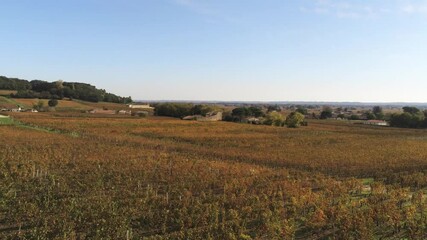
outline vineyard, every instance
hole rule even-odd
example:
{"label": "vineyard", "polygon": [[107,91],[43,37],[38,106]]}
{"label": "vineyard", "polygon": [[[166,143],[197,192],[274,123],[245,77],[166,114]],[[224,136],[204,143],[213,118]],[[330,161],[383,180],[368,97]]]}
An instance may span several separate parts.
{"label": "vineyard", "polygon": [[422,239],[427,237],[427,130],[385,128],[329,121],[312,120],[307,126],[296,129],[225,122],[203,122],[183,121],[170,118],[92,117],[86,114],[57,112],[36,114],[26,113],[12,114],[13,119],[0,124],[0,239],[327,239]]}

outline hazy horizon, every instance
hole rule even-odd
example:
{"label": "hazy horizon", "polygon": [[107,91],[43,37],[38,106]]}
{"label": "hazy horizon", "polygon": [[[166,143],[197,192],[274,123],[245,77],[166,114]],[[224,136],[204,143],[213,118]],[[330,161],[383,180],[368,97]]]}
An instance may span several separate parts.
{"label": "hazy horizon", "polygon": [[350,0],[255,1],[195,0],[121,1],[79,0],[66,2],[50,0],[30,1],[15,1],[7,0],[0,3],[3,14],[0,18],[1,45],[0,74],[29,80],[36,79],[51,81],[57,80],[86,82],[113,93],[143,100],[206,101],[275,101],[304,102],[427,103],[427,96],[423,90],[427,88],[425,65],[427,61],[427,0],[376,0],[365,2]]}

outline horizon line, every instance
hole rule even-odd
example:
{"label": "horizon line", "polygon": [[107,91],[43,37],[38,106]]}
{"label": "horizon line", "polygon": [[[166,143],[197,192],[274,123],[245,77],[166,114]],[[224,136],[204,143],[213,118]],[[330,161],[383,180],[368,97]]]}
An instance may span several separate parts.
{"label": "horizon line", "polygon": [[410,104],[427,105],[427,102],[393,101],[317,101],[315,100],[311,101],[303,100],[305,101],[295,100],[174,100],[170,99],[160,100],[135,99],[134,102],[198,102],[221,103],[283,103],[295,103],[318,104],[336,103],[347,104],[380,104],[384,105],[391,104],[400,104],[398,105],[406,104]]}

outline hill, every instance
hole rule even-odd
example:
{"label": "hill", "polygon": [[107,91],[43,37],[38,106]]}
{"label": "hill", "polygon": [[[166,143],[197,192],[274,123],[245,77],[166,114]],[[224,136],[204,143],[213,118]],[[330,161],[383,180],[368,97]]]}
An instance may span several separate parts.
{"label": "hill", "polygon": [[[80,100],[68,100],[62,99],[64,100],[58,100],[58,104],[56,107],[56,111],[85,111],[98,108],[103,109],[103,108],[115,110],[119,110],[127,108],[125,104],[116,103],[108,102],[91,102]],[[11,98],[0,96],[0,109],[3,108],[10,109],[15,108],[18,106],[28,109],[32,108],[35,105],[41,100],[45,106],[49,105],[48,104],[48,99],[27,98],[26,99],[22,98]]]}
{"label": "hill", "polygon": [[97,102],[128,103],[132,102],[131,97],[123,97],[107,92],[103,89],[99,89],[92,85],[86,83],[74,82],[65,82],[61,80],[53,82],[49,82],[41,80],[34,80],[30,81],[16,78],[9,78],[4,76],[0,76],[0,95],[7,95],[16,98],[24,98],[55,99],[61,100],[65,98],[82,100],[92,102]]}

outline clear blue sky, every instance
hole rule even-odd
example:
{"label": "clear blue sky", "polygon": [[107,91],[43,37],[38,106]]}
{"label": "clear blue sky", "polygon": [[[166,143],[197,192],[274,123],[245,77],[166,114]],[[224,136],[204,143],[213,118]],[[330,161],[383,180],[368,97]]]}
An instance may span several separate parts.
{"label": "clear blue sky", "polygon": [[29,79],[56,80],[88,82],[117,94],[131,96],[135,99],[161,100],[266,100],[345,101],[390,101],[427,102],[427,0],[201,0],[1,0],[0,5],[0,75]]}

